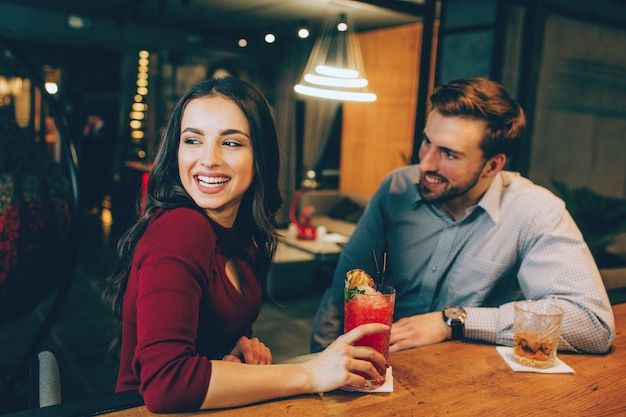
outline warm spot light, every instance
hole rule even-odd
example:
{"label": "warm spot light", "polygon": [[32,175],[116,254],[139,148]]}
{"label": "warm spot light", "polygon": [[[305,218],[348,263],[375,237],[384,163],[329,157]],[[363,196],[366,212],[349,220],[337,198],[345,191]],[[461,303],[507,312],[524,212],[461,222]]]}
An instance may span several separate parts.
{"label": "warm spot light", "polygon": [[46,82],[45,85],[44,85],[47,92],[52,95],[57,94],[59,89],[58,90],[58,85],[54,82]]}
{"label": "warm spot light", "polygon": [[143,111],[147,111],[148,106],[144,103],[133,103],[132,108],[135,111],[141,112]]}
{"label": "warm spot light", "polygon": [[139,130],[136,130],[131,132],[131,137],[135,139],[140,139],[144,137],[144,132]]}
{"label": "warm spot light", "polygon": [[299,38],[304,39],[308,38],[310,35],[310,33],[308,29],[303,27],[304,28],[300,28],[297,33]]}

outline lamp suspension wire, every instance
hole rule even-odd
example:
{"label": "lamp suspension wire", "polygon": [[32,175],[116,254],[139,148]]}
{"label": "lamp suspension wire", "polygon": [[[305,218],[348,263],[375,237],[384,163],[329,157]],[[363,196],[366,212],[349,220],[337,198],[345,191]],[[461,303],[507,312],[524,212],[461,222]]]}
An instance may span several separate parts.
{"label": "lamp suspension wire", "polygon": [[[293,88],[297,93],[315,97],[346,101],[354,101],[371,102],[377,99],[376,95],[367,90],[368,82],[365,75],[363,62],[354,22],[346,14],[327,18],[322,25],[322,31],[313,47],[300,82]],[[343,23],[348,27],[342,31],[337,28]]]}

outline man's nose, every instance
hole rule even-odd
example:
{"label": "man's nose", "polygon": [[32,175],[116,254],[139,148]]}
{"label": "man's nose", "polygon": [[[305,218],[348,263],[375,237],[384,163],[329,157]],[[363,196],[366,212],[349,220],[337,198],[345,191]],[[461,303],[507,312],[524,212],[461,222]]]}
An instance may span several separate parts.
{"label": "man's nose", "polygon": [[419,153],[420,159],[420,171],[424,172],[433,171],[437,171],[437,165],[436,150],[432,148],[426,149],[422,148]]}

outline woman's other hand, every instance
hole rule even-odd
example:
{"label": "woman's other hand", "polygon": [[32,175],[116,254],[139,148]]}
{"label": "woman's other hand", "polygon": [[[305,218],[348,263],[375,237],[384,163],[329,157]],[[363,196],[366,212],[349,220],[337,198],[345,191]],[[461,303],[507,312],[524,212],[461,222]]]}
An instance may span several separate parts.
{"label": "woman's other hand", "polygon": [[224,361],[238,362],[240,363],[265,365],[272,363],[272,355],[270,349],[256,337],[250,339],[244,336],[242,336],[237,342],[235,346],[230,353],[223,358]]}

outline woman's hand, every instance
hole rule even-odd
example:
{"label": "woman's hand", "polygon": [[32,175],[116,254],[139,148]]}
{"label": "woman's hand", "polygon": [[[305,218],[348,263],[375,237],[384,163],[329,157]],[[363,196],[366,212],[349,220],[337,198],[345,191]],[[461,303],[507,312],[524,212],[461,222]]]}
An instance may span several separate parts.
{"label": "woman's hand", "polygon": [[242,336],[229,354],[223,357],[224,361],[236,362],[250,364],[258,364],[263,365],[272,363],[272,355],[270,349],[256,337],[250,339],[244,336]]}
{"label": "woman's hand", "polygon": [[354,342],[366,335],[390,331],[390,326],[381,324],[372,323],[359,326],[347,333],[340,336],[320,354],[303,364],[310,371],[315,392],[327,392],[348,385],[365,386],[365,377],[358,375],[357,371],[367,375],[369,379],[378,379],[380,375],[377,369],[386,370],[386,360],[381,354],[372,348],[361,346],[351,346]]}

